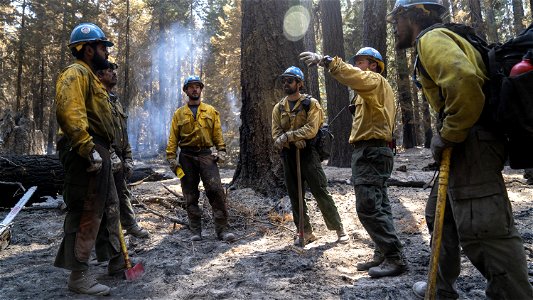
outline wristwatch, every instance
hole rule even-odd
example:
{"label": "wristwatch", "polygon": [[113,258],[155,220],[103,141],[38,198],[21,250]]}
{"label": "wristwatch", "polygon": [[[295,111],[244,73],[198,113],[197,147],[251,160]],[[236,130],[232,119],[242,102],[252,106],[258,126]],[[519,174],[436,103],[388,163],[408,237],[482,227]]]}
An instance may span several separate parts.
{"label": "wristwatch", "polygon": [[326,68],[329,68],[330,63],[332,62],[333,58],[328,55],[324,56],[322,60],[323,64]]}

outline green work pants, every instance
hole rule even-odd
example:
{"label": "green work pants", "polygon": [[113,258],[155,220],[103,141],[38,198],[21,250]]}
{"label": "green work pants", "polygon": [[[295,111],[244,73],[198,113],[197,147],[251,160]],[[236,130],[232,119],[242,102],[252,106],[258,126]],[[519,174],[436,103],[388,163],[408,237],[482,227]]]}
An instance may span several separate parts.
{"label": "green work pants", "polygon": [[[339,230],[343,229],[341,219],[334,201],[327,189],[327,179],[323,170],[318,153],[314,147],[309,145],[300,151],[300,162],[302,186],[302,196],[305,195],[305,191],[304,184],[306,183],[315,199],[324,219],[326,225],[329,230]],[[291,203],[294,223],[298,229],[300,214],[299,216],[298,184],[296,158],[296,148],[292,144],[290,149],[284,148],[281,154],[283,166],[285,183]],[[312,233],[312,228],[307,211],[307,206],[304,198],[304,233]]]}
{"label": "green work pants", "polygon": [[[486,296],[491,299],[533,299],[533,289],[528,280],[527,264],[522,240],[514,224],[511,206],[501,172],[505,161],[504,138],[477,125],[470,130],[467,140],[453,147],[444,219],[442,240],[437,281],[437,294],[440,299],[457,299],[459,295],[455,289],[455,282],[460,273],[461,257],[460,251],[461,247],[468,258],[487,280]],[[438,187],[438,181],[433,187],[426,208],[426,220],[431,234],[434,226]]]}
{"label": "green work pants", "polygon": [[354,185],[356,200],[356,210],[361,223],[373,241],[377,252],[388,258],[395,259],[402,259],[402,246],[395,230],[391,208],[387,193],[386,180],[390,178],[393,166],[393,155],[391,149],[387,147],[385,141],[374,140],[357,142],[353,150],[351,163],[352,171],[352,181]]}
{"label": "green work pants", "polygon": [[98,261],[104,261],[120,255],[120,243],[118,239],[118,228],[119,216],[118,199],[112,175],[109,150],[104,146],[98,144],[94,147],[99,153],[103,160],[102,168],[99,172],[87,173],[86,169],[89,164],[86,158],[80,157],[75,150],[70,148],[70,143],[63,137],[58,143],[58,153],[66,174],[63,192],[63,197],[67,207],[67,211],[64,223],[64,236],[54,263],[55,266],[74,271],[83,271],[88,269],[88,263],[92,249],[95,248]]}
{"label": "green work pants", "polygon": [[[120,220],[123,229],[127,230],[133,227],[137,224],[135,217],[135,213],[132,206],[131,201],[131,194],[127,186],[123,167],[118,172],[114,173],[114,181],[119,200],[120,212]],[[124,161],[122,157],[120,161]]]}

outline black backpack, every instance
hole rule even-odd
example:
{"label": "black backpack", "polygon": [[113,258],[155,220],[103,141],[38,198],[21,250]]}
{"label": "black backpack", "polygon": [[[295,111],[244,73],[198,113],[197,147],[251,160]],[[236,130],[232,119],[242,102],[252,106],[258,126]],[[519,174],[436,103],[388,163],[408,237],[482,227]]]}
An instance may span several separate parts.
{"label": "black backpack", "polygon": [[[520,34],[504,43],[496,43],[488,45],[484,39],[476,35],[473,28],[462,24],[448,23],[446,24],[436,24],[426,29],[418,36],[417,40],[425,33],[436,28],[446,28],[463,37],[469,42],[480,52],[486,67],[489,79],[485,83],[483,89],[486,98],[480,122],[502,131],[507,139],[510,167],[514,169],[533,168],[533,70],[514,77],[509,76],[510,71],[513,66],[520,62],[529,49],[533,49],[533,23]],[[416,74],[417,70],[429,79],[427,72],[416,57],[413,77],[416,83]]]}
{"label": "black backpack", "polygon": [[[316,136],[312,139],[307,141],[309,145],[314,147],[318,153],[321,161],[326,160],[330,158],[332,143],[334,136],[329,129],[328,124],[323,124],[319,129]],[[309,112],[311,101],[311,96],[307,95],[304,100],[301,101],[301,105],[307,114],[308,110]],[[283,107],[280,103],[279,107],[281,113]],[[300,112],[298,110],[296,113]]]}

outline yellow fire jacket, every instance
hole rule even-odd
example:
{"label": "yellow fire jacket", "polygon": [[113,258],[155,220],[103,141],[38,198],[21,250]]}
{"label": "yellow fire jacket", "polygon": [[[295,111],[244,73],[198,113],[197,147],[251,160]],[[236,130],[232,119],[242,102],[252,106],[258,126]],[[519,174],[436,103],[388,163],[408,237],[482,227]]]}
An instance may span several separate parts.
{"label": "yellow fire jacket", "polygon": [[354,103],[356,107],[349,141],[352,144],[358,141],[373,139],[379,139],[388,141],[392,140],[396,109],[396,105],[393,91],[387,80],[381,74],[371,71],[364,71],[347,63],[343,62],[341,58],[335,57],[328,67],[330,74],[338,81],[354,90],[357,94],[356,98]]}
{"label": "yellow fire jacket", "polygon": [[131,148],[129,141],[127,129],[127,119],[128,117],[116,95],[110,93],[110,97],[115,124],[114,129],[115,129],[114,134],[115,138],[114,140],[113,147],[119,154],[123,159],[132,159],[132,155]]}
{"label": "yellow fire jacket", "polygon": [[431,107],[437,112],[443,111],[445,115],[440,134],[444,139],[454,142],[461,142],[465,140],[469,130],[480,117],[484,104],[485,99],[482,89],[483,83],[487,79],[485,67],[480,54],[470,43],[458,35],[445,28],[437,28],[426,33],[418,40],[417,47],[420,62],[430,78],[426,78],[423,74],[419,74],[424,93]]}
{"label": "yellow fire jacket", "polygon": [[166,150],[167,159],[173,159],[177,157],[176,152],[178,146],[196,147],[207,148],[215,146],[218,151],[225,151],[226,147],[223,138],[219,113],[214,107],[208,104],[201,102],[198,108],[196,119],[194,118],[193,114],[188,105],[184,105],[176,110],[173,116],[171,126],[168,142]]}
{"label": "yellow fire jacket", "polygon": [[274,140],[276,139],[284,133],[291,131],[291,140],[296,141],[307,139],[311,139],[315,137],[324,120],[324,114],[319,102],[314,98],[310,98],[311,102],[309,107],[309,111],[306,112],[301,102],[306,98],[307,94],[302,94],[296,103],[292,110],[290,110],[289,101],[286,97],[276,104],[272,112],[272,136]]}
{"label": "yellow fire jacket", "polygon": [[56,117],[62,133],[70,139],[72,148],[76,150],[79,155],[86,158],[94,147],[93,136],[97,136],[106,142],[112,144],[114,137],[114,123],[108,94],[103,85],[87,64],[78,59],[75,63],[65,68],[59,76],[56,85]]}

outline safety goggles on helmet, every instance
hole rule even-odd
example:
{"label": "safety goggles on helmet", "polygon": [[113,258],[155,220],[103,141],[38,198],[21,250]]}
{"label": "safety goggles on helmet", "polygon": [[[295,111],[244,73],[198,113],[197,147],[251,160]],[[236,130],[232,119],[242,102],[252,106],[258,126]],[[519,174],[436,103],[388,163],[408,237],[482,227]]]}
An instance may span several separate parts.
{"label": "safety goggles on helmet", "polygon": [[413,8],[417,8],[423,11],[426,15],[434,14],[437,16],[442,16],[446,12],[446,8],[442,4],[442,0],[397,0],[392,11],[387,15],[386,20],[390,23],[396,23],[396,18],[397,18],[409,10]]}

